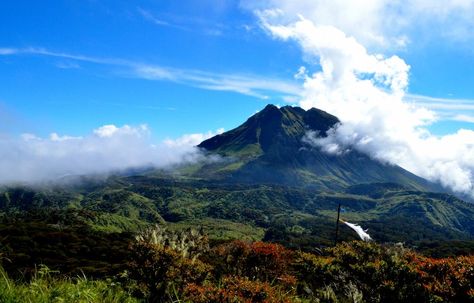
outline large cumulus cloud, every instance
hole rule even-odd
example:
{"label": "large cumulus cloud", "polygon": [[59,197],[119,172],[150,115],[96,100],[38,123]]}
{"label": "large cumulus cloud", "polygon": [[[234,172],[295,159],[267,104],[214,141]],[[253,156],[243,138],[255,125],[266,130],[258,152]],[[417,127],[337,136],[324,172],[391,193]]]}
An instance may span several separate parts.
{"label": "large cumulus cloud", "polygon": [[[394,55],[388,56],[378,53],[372,53],[353,36],[349,35],[334,25],[319,24],[317,20],[311,20],[302,15],[292,17],[285,5],[276,8],[258,11],[262,26],[271,35],[279,39],[296,41],[302,49],[305,58],[315,70],[309,71],[302,67],[296,76],[304,81],[303,90],[299,104],[305,108],[316,107],[337,115],[343,123],[326,138],[319,138],[313,134],[307,134],[310,140],[328,152],[339,153],[351,148],[355,148],[382,161],[397,164],[429,180],[436,181],[455,191],[474,195],[473,175],[474,171],[474,134],[472,130],[461,129],[455,133],[444,136],[435,136],[428,131],[427,126],[437,120],[436,113],[407,101],[406,92],[408,86],[410,66],[401,58]],[[336,16],[334,24],[338,24]]]}

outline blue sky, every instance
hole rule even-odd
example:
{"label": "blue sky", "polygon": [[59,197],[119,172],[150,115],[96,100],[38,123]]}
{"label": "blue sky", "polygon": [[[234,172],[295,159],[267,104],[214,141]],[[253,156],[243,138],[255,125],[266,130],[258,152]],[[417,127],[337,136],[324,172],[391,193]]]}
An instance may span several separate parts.
{"label": "blue sky", "polygon": [[325,152],[338,152],[347,148],[355,148],[383,161],[399,165],[424,178],[442,183],[447,188],[474,196],[474,11],[474,0],[445,1],[441,0],[415,0],[411,1],[369,0],[151,0],[133,1],[87,0],[82,1],[62,0],[36,1],[0,1],[0,182],[37,181],[69,174],[101,172],[151,164],[159,166],[199,160],[202,154],[193,147],[208,136],[236,127],[267,104],[318,107],[338,116],[343,124],[320,145]]}
{"label": "blue sky", "polygon": [[[46,8],[43,3],[28,1],[13,1],[0,3],[0,43],[1,47],[22,49],[35,48],[60,53],[110,60],[125,60],[133,62],[180,69],[204,71],[213,74],[243,74],[252,79],[256,77],[266,77],[292,81],[292,75],[301,64],[296,47],[288,48],[283,43],[270,39],[261,31],[247,31],[244,26],[255,26],[256,19],[250,12],[239,9],[238,4],[229,4],[220,9],[214,9],[213,1],[185,1],[179,6],[176,1],[155,1],[136,3],[109,1],[83,1],[80,5],[72,1],[51,1]],[[148,124],[158,138],[173,137],[186,133],[202,132],[223,127],[228,129],[236,125],[269,102],[282,103],[280,97],[266,101],[256,97],[238,93],[197,88],[193,85],[176,83],[169,81],[153,81],[135,78],[126,67],[119,64],[98,64],[85,61],[31,53],[0,57],[0,99],[4,110],[18,119],[17,131],[38,133],[44,135],[54,131],[78,136],[102,124]],[[151,19],[163,20],[163,24],[158,24]]]}
{"label": "blue sky", "polygon": [[[187,133],[204,132],[221,128],[229,129],[239,124],[267,103],[284,104],[288,92],[260,91],[260,96],[236,92],[238,88],[225,90],[201,88],[207,85],[188,80],[177,81],[144,79],[132,73],[129,66],[119,61],[190,71],[207,72],[209,76],[230,75],[246,76],[246,82],[258,79],[280,80],[296,86],[301,85],[292,77],[301,65],[308,65],[296,43],[274,39],[261,28],[257,16],[238,1],[59,1],[3,1],[0,5],[0,48],[25,51],[0,57],[0,111],[5,118],[1,126],[3,133],[33,133],[44,136],[52,132],[71,135],[82,135],[103,124],[148,124],[157,140]],[[411,42],[405,49],[386,52],[399,54],[411,67],[409,93],[418,95],[454,99],[474,99],[474,49],[465,41],[433,41]],[[429,128],[435,133],[444,134],[460,128],[472,128],[474,124],[443,119]],[[461,109],[467,115],[472,115],[472,111]],[[91,58],[85,60],[73,56]]]}

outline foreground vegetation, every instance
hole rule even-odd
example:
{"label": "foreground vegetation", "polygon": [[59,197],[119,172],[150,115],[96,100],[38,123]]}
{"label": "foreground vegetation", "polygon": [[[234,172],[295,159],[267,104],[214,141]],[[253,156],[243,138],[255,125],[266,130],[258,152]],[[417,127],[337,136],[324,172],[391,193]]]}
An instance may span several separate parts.
{"label": "foreground vegetation", "polygon": [[[0,271],[0,302],[474,302],[474,255],[436,259],[423,256],[400,245],[382,245],[357,241],[342,243],[334,247],[323,249],[317,254],[288,249],[277,243],[233,241],[210,245],[208,237],[201,232],[190,230],[186,232],[171,231],[159,226],[142,231],[127,247],[125,268],[122,272],[90,280],[83,276],[63,276],[43,266],[36,269],[30,277],[11,279],[4,270]],[[8,264],[8,260],[4,259],[3,263]]]}
{"label": "foreground vegetation", "polygon": [[97,281],[89,280],[85,277],[67,278],[62,278],[54,277],[57,273],[44,266],[40,266],[32,279],[28,282],[18,282],[8,277],[5,271],[0,268],[0,302],[5,303],[13,303],[36,302],[42,303],[51,302],[63,302],[78,303],[82,302],[101,303],[106,303],[121,302],[125,303],[140,302],[123,289],[120,285],[109,280],[99,280]]}

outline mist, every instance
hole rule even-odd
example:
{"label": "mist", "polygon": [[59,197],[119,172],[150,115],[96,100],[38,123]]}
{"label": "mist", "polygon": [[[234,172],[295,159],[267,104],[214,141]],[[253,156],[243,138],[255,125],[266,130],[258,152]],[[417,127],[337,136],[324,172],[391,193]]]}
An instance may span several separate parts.
{"label": "mist", "polygon": [[105,125],[93,130],[88,136],[76,137],[53,133],[48,137],[44,138],[31,134],[23,134],[18,137],[0,137],[0,184],[27,183],[32,184],[58,180],[66,176],[79,175],[107,174],[127,169],[144,167],[163,168],[169,168],[177,165],[205,160],[206,156],[195,146],[203,140],[216,134],[212,131],[205,134],[188,134],[176,139],[170,139],[157,143],[151,141],[151,131],[146,125],[132,126],[126,125],[119,127],[112,125]]}

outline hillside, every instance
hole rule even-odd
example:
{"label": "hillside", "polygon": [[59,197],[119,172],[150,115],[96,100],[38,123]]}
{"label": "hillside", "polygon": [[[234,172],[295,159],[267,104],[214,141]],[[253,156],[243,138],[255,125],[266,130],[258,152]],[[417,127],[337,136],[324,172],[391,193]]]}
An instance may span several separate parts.
{"label": "hillside", "polygon": [[[447,194],[417,191],[389,183],[381,183],[352,186],[341,192],[332,192],[277,185],[240,185],[167,178],[165,179],[147,176],[113,177],[104,182],[95,185],[93,190],[88,187],[59,188],[39,191],[34,189],[16,188],[7,189],[0,193],[0,212],[4,214],[5,224],[26,220],[32,214],[49,218],[48,212],[58,212],[51,221],[55,223],[67,221],[73,212],[80,212],[79,220],[96,231],[113,232],[135,231],[155,223],[161,223],[177,229],[200,225],[215,240],[241,239],[258,240],[264,239],[280,242],[292,247],[303,247],[308,250],[332,244],[334,236],[334,225],[337,207],[340,202],[345,210],[342,214],[343,219],[357,222],[366,227],[377,242],[404,242],[411,245],[418,245],[452,240],[469,241],[474,239],[474,206]],[[342,228],[342,239],[349,240],[358,238],[348,229]]]}

